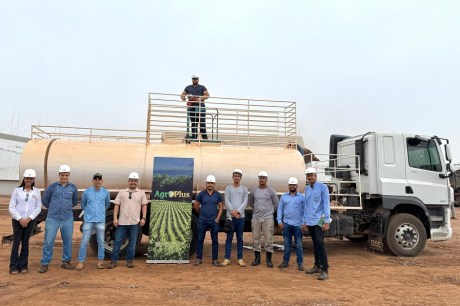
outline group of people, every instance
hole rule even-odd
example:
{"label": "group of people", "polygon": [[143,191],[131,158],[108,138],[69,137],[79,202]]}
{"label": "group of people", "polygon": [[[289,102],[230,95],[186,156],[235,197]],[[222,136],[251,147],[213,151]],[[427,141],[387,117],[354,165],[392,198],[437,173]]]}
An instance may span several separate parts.
{"label": "group of people", "polygon": [[248,192],[248,188],[241,184],[243,172],[239,169],[235,169],[232,174],[233,183],[225,188],[225,199],[227,219],[226,226],[227,236],[225,247],[225,256],[223,262],[218,263],[218,239],[219,223],[223,210],[223,199],[219,192],[215,190],[216,178],[210,174],[206,179],[206,189],[200,192],[197,196],[193,206],[199,215],[198,224],[198,244],[194,265],[200,265],[203,261],[203,247],[206,231],[210,230],[212,245],[212,265],[217,266],[228,266],[231,262],[232,239],[235,233],[237,238],[237,264],[244,268],[246,264],[243,259],[243,236],[245,221],[245,208],[249,205],[252,209],[252,217],[251,222],[254,257],[251,266],[261,265],[261,239],[263,234],[267,267],[273,268],[272,256],[273,252],[274,214],[276,210],[278,226],[283,231],[284,245],[284,251],[283,262],[277,267],[283,269],[289,267],[293,236],[294,237],[298,271],[305,271],[303,264],[303,250],[302,241],[303,233],[308,230],[312,238],[314,251],[314,266],[304,273],[309,274],[318,274],[318,280],[328,280],[328,263],[326,250],[324,244],[324,231],[328,231],[331,220],[330,215],[329,192],[326,185],[317,181],[317,174],[315,169],[310,167],[306,171],[307,184],[304,195],[298,191],[298,179],[292,176],[288,181],[288,192],[284,193],[279,200],[274,189],[268,186],[268,173],[262,170],[258,175],[258,185]]}
{"label": "group of people", "polygon": [[[330,221],[329,193],[325,185],[317,181],[315,168],[307,168],[306,175],[308,183],[305,189],[305,195],[297,191],[298,181],[293,177],[288,180],[289,191],[284,193],[279,200],[276,193],[268,184],[268,173],[262,170],[258,175],[258,185],[250,190],[241,183],[243,172],[239,169],[235,169],[232,174],[233,183],[225,188],[225,200],[228,226],[224,260],[220,263],[218,259],[218,241],[219,221],[223,212],[223,197],[215,188],[216,178],[209,174],[206,179],[206,188],[198,193],[192,207],[199,213],[198,226],[198,243],[194,265],[200,265],[203,261],[203,247],[206,231],[210,230],[212,243],[212,264],[216,266],[228,266],[231,262],[232,239],[236,232],[237,242],[237,264],[242,267],[246,266],[243,257],[243,235],[245,223],[245,210],[248,205],[252,208],[252,228],[253,248],[255,257],[251,265],[256,266],[261,264],[261,239],[263,235],[266,258],[266,266],[272,267],[274,223],[274,212],[277,211],[278,225],[283,232],[284,242],[284,253],[283,262],[277,267],[281,269],[288,268],[293,238],[294,236],[298,270],[304,271],[302,240],[303,232],[308,229],[313,239],[315,264],[306,274],[319,273],[318,279],[323,280],[328,278],[328,264],[323,231],[328,230]],[[26,169],[22,182],[13,192],[9,206],[12,222],[14,239],[10,259],[10,274],[28,273],[28,263],[29,240],[33,226],[33,220],[40,214],[42,203],[48,210],[46,221],[40,272],[46,273],[52,259],[56,235],[60,231],[63,243],[63,251],[61,268],[69,270],[83,270],[86,257],[87,247],[93,231],[95,231],[98,245],[97,269],[111,269],[117,266],[122,242],[128,237],[126,264],[129,269],[134,267],[133,260],[140,228],[146,224],[148,202],[144,191],[138,188],[139,173],[133,172],[128,175],[128,188],[119,191],[114,201],[113,224],[117,229],[110,264],[104,265],[104,242],[106,218],[106,212],[110,205],[110,194],[103,186],[103,174],[95,173],[92,178],[92,185],[83,192],[81,202],[83,217],[82,237],[76,267],[71,263],[74,222],[73,208],[78,202],[78,189],[70,180],[70,166],[61,164],[58,171],[59,180],[46,188],[43,197],[35,186],[36,172],[32,169]]]}
{"label": "group of people", "polygon": [[[44,273],[48,271],[48,267],[52,259],[55,241],[58,230],[60,231],[63,243],[63,251],[61,268],[69,270],[83,270],[86,258],[87,246],[93,231],[95,229],[98,246],[98,256],[97,269],[104,269],[104,244],[106,217],[106,212],[110,205],[110,194],[103,186],[103,175],[99,173],[94,173],[92,180],[93,185],[82,192],[81,205],[83,212],[83,220],[82,237],[78,255],[78,263],[76,267],[71,263],[72,253],[72,239],[74,227],[73,207],[78,204],[78,188],[70,180],[70,167],[66,165],[61,165],[58,172],[59,180],[47,187],[42,198],[39,191],[35,186],[36,171],[29,169],[25,170],[20,186],[14,189],[9,205],[9,211],[12,217],[13,235],[13,243],[11,252],[9,274],[28,273],[29,240],[33,226],[33,221],[40,214],[42,205],[48,209],[46,221],[40,272]],[[121,245],[125,238],[129,236],[129,244],[127,250],[126,265],[130,268],[134,267],[133,262],[138,235],[139,226],[145,226],[148,202],[144,191],[138,188],[139,173],[131,172],[128,178],[128,188],[121,190],[114,201],[113,225],[117,227],[113,251],[107,268],[113,268],[117,266]],[[19,245],[22,249],[19,254]]]}

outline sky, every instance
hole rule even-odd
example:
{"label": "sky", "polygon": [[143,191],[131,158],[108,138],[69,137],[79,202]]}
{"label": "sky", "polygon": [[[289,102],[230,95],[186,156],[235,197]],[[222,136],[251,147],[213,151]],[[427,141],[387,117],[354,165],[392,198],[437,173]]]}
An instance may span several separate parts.
{"label": "sky", "polygon": [[460,1],[348,0],[302,0],[162,1],[116,0],[42,1],[0,0],[0,132],[29,136],[31,124],[130,129],[145,129],[148,92],[179,93],[190,83],[191,74],[200,74],[200,83],[206,86],[212,96],[297,101],[297,129],[307,147],[316,153],[327,153],[330,134],[357,135],[372,131],[435,135],[450,139],[455,162],[460,162],[460,143],[456,126],[460,112]]}

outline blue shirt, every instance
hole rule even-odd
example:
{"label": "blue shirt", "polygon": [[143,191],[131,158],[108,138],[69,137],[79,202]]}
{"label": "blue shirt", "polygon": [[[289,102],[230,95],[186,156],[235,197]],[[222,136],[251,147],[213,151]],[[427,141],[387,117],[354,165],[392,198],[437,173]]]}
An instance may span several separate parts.
{"label": "blue shirt", "polygon": [[330,223],[330,207],[329,192],[328,187],[324,184],[320,182],[316,181],[313,185],[313,187],[308,183],[305,189],[305,195],[304,218],[304,223],[310,226],[316,226],[324,214],[324,223]]}
{"label": "blue shirt", "polygon": [[186,93],[195,96],[203,96],[205,91],[207,91],[206,87],[202,85],[199,84],[195,86],[193,85],[188,85],[184,90]]}
{"label": "blue shirt", "polygon": [[295,195],[291,195],[288,191],[281,196],[278,207],[277,214],[277,219],[278,223],[288,224],[292,226],[300,226],[303,224],[304,208],[305,196],[301,193],[297,191]]}
{"label": "blue shirt", "polygon": [[220,193],[214,190],[212,194],[210,196],[207,190],[202,190],[197,196],[195,200],[201,204],[200,212],[199,214],[200,218],[203,218],[208,220],[212,220],[216,219],[218,212],[218,204],[222,202],[224,202]]}
{"label": "blue shirt", "polygon": [[44,194],[42,200],[43,205],[48,209],[47,218],[58,220],[66,220],[73,217],[73,213],[72,209],[78,202],[78,190],[76,186],[72,183],[68,183],[65,187],[60,184],[60,182],[55,182],[46,189]]}
{"label": "blue shirt", "polygon": [[81,206],[84,211],[84,222],[105,222],[106,218],[106,211],[110,206],[110,194],[105,188],[101,187],[98,190],[93,186],[84,191],[82,197],[81,202]]}

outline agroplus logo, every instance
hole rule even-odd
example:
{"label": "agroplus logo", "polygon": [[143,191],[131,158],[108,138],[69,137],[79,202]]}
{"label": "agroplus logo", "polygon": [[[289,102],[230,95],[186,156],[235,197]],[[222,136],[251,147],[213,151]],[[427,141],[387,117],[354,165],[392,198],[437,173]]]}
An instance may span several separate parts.
{"label": "agroplus logo", "polygon": [[158,198],[162,200],[164,199],[171,198],[169,199],[176,198],[186,198],[190,197],[190,193],[188,193],[180,191],[174,191],[164,192],[156,191],[154,195],[155,198]]}

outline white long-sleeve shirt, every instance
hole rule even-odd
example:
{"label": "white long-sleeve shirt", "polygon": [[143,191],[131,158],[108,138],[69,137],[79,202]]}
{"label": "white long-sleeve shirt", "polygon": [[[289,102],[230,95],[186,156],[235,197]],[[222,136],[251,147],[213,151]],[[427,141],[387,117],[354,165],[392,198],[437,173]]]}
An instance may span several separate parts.
{"label": "white long-sleeve shirt", "polygon": [[9,207],[9,212],[13,219],[18,221],[22,218],[26,218],[28,217],[33,220],[37,217],[41,210],[42,205],[40,192],[37,188],[33,187],[33,189],[28,192],[23,189],[23,187],[18,187],[14,189],[14,190],[10,200]]}

